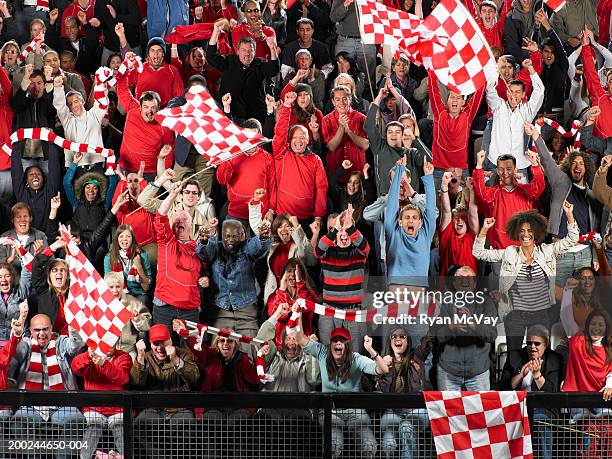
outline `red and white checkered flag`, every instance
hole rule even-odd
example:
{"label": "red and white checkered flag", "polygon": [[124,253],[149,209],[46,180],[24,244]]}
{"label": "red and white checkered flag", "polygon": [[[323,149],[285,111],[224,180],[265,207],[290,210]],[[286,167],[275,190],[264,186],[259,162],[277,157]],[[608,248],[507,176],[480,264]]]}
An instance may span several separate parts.
{"label": "red and white checkered flag", "polygon": [[120,337],[122,329],[132,319],[132,314],[115,296],[109,289],[106,283],[75,243],[71,239],[69,231],[63,225],[59,227],[61,236],[67,243],[66,247],[70,278],[71,279],[68,298],[65,304],[65,315],[68,325],[77,331],[87,346],[93,349],[101,356],[107,355]]}
{"label": "red and white checkered flag", "polygon": [[187,103],[179,107],[163,109],[155,115],[155,119],[163,126],[167,127],[186,138],[193,144],[198,152],[207,157],[209,164],[217,164],[230,159],[239,154],[270,140],[255,132],[243,130],[226,117],[221,111],[212,97],[204,87],[197,85],[190,88],[186,96]]}
{"label": "red and white checkered flag", "polygon": [[357,4],[360,14],[360,19],[359,23],[361,30],[361,35],[362,39],[365,44],[383,44],[396,46],[398,42],[406,39],[415,42],[418,40],[418,28],[423,21],[420,17],[403,11],[388,7],[374,0],[357,0]]}
{"label": "red and white checkered flag", "polygon": [[480,458],[533,459],[530,429],[526,406],[526,391],[511,392],[487,391],[483,392],[437,391],[424,391],[424,397],[436,448],[438,459]]}
{"label": "red and white checkered flag", "polygon": [[423,21],[421,35],[423,39],[420,52],[423,57],[425,67],[434,71],[441,82],[455,92],[465,95],[471,94],[491,81],[498,78],[498,71],[493,55],[487,42],[479,27],[464,5],[456,0],[442,0],[427,18]]}
{"label": "red and white checkered flag", "polygon": [[555,13],[562,9],[566,4],[566,0],[544,0],[544,4],[553,10]]}

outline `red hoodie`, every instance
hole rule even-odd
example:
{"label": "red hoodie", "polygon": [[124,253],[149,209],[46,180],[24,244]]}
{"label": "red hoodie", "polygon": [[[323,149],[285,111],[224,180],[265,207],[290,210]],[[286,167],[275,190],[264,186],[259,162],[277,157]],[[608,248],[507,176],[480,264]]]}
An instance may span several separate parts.
{"label": "red hoodie", "polygon": [[266,193],[262,199],[262,214],[266,213],[270,207],[269,201],[271,196],[276,196],[276,186],[274,172],[274,160],[271,154],[258,147],[252,155],[246,153],[238,156],[229,161],[224,162],[219,165],[216,174],[217,181],[222,185],[226,186],[229,204],[228,215],[243,220],[249,220],[248,204],[253,196],[253,192],[259,188],[265,189]]}
{"label": "red hoodie", "polygon": [[271,207],[276,210],[277,214],[287,213],[301,220],[313,217],[324,217],[326,213],[326,203],[328,187],[328,180],[321,159],[315,154],[311,152],[304,154],[295,154],[290,150],[288,142],[288,132],[291,109],[282,103],[275,128],[273,144],[276,178],[276,195],[271,202]]}
{"label": "red hoodie", "polygon": [[158,274],[155,292],[155,297],[179,309],[194,310],[200,307],[200,295],[197,281],[200,276],[201,263],[196,251],[196,243],[193,239],[185,242],[177,240],[171,228],[168,216],[157,213],[154,223],[158,244]]}
{"label": "red hoodie", "polygon": [[[84,352],[78,355],[72,360],[71,365],[72,370],[75,375],[83,377],[84,381],[84,389],[91,391],[118,391],[125,390],[129,379],[130,372],[132,365],[132,359],[130,355],[123,351],[116,349],[111,357],[101,367],[93,362],[88,352]],[[107,416],[121,413],[123,409],[116,407],[85,407],[83,411],[94,411]]]}

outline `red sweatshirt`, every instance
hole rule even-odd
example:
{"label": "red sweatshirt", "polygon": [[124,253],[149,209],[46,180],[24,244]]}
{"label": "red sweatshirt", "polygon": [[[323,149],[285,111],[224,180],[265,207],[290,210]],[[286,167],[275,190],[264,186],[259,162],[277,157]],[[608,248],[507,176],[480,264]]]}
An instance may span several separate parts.
{"label": "red sweatshirt", "polygon": [[161,99],[161,108],[165,107],[172,98],[182,95],[183,91],[183,82],[179,71],[174,65],[165,63],[157,69],[154,69],[150,63],[146,62],[143,66],[143,71],[140,73],[134,71],[130,73],[129,84],[130,87],[135,84],[135,96],[137,100],[144,91],[154,91],[158,93]]}
{"label": "red sweatshirt", "polygon": [[[277,289],[268,299],[267,304],[267,311],[269,316],[272,316],[281,303],[287,303],[292,305],[297,298],[305,299],[317,303],[318,299],[312,290],[307,288],[304,281],[296,282],[297,297],[292,299],[286,290]],[[278,319],[274,341],[278,349],[281,349],[283,344],[281,339],[283,330],[285,330],[290,317],[289,314],[285,314]],[[309,337],[313,332],[312,322],[313,318],[313,311],[303,311],[302,316],[302,322],[304,329],[304,334]]]}
{"label": "red sweatshirt", "polygon": [[514,189],[510,191],[500,184],[492,187],[486,187],[484,180],[484,169],[473,169],[474,190],[479,208],[487,218],[495,217],[495,223],[492,229],[488,232],[487,236],[492,249],[503,249],[511,245],[516,245],[517,243],[509,239],[505,231],[505,225],[510,218],[517,213],[532,209],[545,187],[544,175],[541,166],[531,166],[532,180],[529,184],[516,184]]}
{"label": "red sweatshirt", "polygon": [[[255,57],[259,57],[267,61],[270,57],[270,50],[265,40],[261,39],[257,39],[254,35],[250,33],[249,28],[246,22],[245,22],[235,27],[231,30],[232,41],[236,54],[238,50],[238,44],[241,37],[247,36],[255,40],[256,46],[256,52]],[[265,37],[276,37],[275,30],[271,27],[263,25],[261,29]]]}
{"label": "red sweatshirt", "polygon": [[295,154],[290,149],[288,141],[288,131],[291,108],[282,104],[275,128],[275,133],[273,141],[273,149],[275,164],[276,190],[276,196],[272,199],[270,204],[277,214],[288,213],[301,220],[313,217],[324,217],[326,213],[326,205],[328,186],[328,180],[321,159],[315,154],[307,150],[307,154]]}
{"label": "red sweatshirt", "polygon": [[[160,125],[157,121],[147,122],[142,117],[138,100],[129,93],[127,76],[118,74],[116,88],[119,101],[126,111],[126,119],[120,152],[119,166],[129,171],[138,171],[141,161],[145,162],[145,173],[157,173],[157,158],[162,147],[167,144],[174,145],[175,141],[173,132],[169,129]],[[174,161],[173,152],[166,158],[165,167],[172,168]]]}
{"label": "red sweatshirt", "polygon": [[250,155],[246,153],[220,164],[217,169],[216,175],[218,183],[226,186],[229,204],[228,215],[239,219],[248,220],[249,216],[248,204],[252,197],[255,189],[262,188],[267,191],[262,200],[262,214],[266,213],[270,207],[270,196],[276,196],[276,186],[274,172],[274,158],[262,148],[257,148],[254,154]]}
{"label": "red sweatshirt", "polygon": [[455,168],[468,169],[468,141],[472,123],[484,96],[486,87],[482,87],[475,92],[466,104],[457,117],[451,116],[441,96],[438,84],[438,77],[432,72],[428,72],[428,85],[434,121],[433,142],[432,146],[433,164],[436,168],[444,169]]}
{"label": "red sweatshirt", "polygon": [[[153,225],[153,215],[149,212],[139,206],[136,201],[130,200],[120,208],[117,214],[117,220],[119,224],[128,224],[132,226],[137,242],[141,247],[148,244],[156,242],[156,237]],[[118,196],[126,190],[128,184],[124,181],[120,181],[117,185],[112,201],[113,205],[116,201]],[[147,186],[147,180],[142,180],[139,184],[141,191]]]}
{"label": "red sweatshirt", "polygon": [[589,96],[591,97],[592,102],[592,106],[599,106],[601,110],[601,114],[597,117],[594,128],[594,135],[601,138],[605,138],[612,137],[612,96],[601,86],[599,77],[594,64],[594,53],[590,46],[582,46],[581,57],[583,63],[585,80]]}
{"label": "red sweatshirt", "polygon": [[[20,337],[15,336],[13,332],[11,331],[9,339],[5,345],[0,351],[0,390],[6,390],[8,387],[8,367],[16,352],[18,344],[20,343],[23,335]],[[0,407],[1,409],[6,407]]]}
{"label": "red sweatshirt", "polygon": [[[87,21],[91,20],[94,16],[94,2],[95,1],[91,0],[86,8],[82,8],[76,1],[67,6],[62,15],[61,20],[61,37],[67,37],[65,29],[65,21],[67,17],[73,16],[78,18],[78,12],[81,11],[85,12]],[[85,37],[85,31],[79,20],[78,24],[80,28],[80,35]]]}
{"label": "red sweatshirt", "polygon": [[[298,124],[304,126],[308,130],[309,136],[309,145],[312,145],[313,141],[313,135],[308,122],[299,122],[293,110],[292,109],[289,123],[289,127]],[[281,92],[280,100],[283,101],[287,93],[295,90],[295,86],[288,82]],[[318,125],[322,126],[323,115],[320,109],[315,108],[314,114],[317,120]]]}
{"label": "red sweatshirt", "polygon": [[599,43],[604,46],[607,46],[610,40],[610,20],[612,9],[612,0],[600,0],[597,8],[597,12],[599,29]]}
{"label": "red sweatshirt", "polygon": [[476,21],[489,45],[499,48],[503,54],[504,46],[503,48],[504,40],[504,27],[505,17],[512,7],[512,0],[504,0],[502,8],[497,21],[491,28],[486,28],[481,19],[476,11],[474,3],[472,0],[462,0],[467,9],[468,9]]}
{"label": "red sweatshirt", "polygon": [[[336,150],[329,150],[326,157],[326,169],[328,176],[331,176],[338,168],[345,159],[351,160],[352,164],[351,168],[346,171],[340,182],[343,184],[352,172],[361,172],[366,161],[365,156],[365,151],[355,144],[345,132],[340,144]],[[339,113],[335,110],[323,117],[322,123],[320,124],[321,138],[324,143],[328,143],[335,135],[339,126]],[[360,137],[367,138],[367,134],[363,127],[366,117],[361,113],[351,108],[347,112],[349,129]]]}
{"label": "red sweatshirt", "polygon": [[166,303],[179,309],[195,310],[200,306],[200,295],[197,281],[200,276],[201,263],[196,251],[196,243],[193,239],[186,242],[178,241],[171,229],[169,220],[167,215],[161,215],[157,213],[154,222],[158,244],[158,273],[155,296]]}
{"label": "red sweatshirt", "polygon": [[[120,391],[126,389],[132,365],[132,359],[130,355],[123,351],[116,349],[111,357],[101,367],[93,362],[87,351],[78,355],[72,360],[71,365],[72,370],[75,375],[83,377],[84,381],[84,389],[91,391]],[[85,407],[83,411],[94,411],[107,416],[121,413],[123,409],[116,407]]]}

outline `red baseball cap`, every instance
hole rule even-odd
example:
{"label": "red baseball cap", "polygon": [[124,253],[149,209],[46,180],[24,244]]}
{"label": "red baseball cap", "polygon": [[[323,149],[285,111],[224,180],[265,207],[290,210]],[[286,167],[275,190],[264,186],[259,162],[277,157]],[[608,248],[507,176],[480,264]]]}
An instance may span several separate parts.
{"label": "red baseball cap", "polygon": [[149,331],[149,339],[151,343],[161,341],[165,341],[170,339],[170,332],[167,326],[160,324],[156,324],[151,327]]}
{"label": "red baseball cap", "polygon": [[351,341],[351,336],[349,331],[345,328],[341,327],[338,327],[333,330],[332,331],[330,335],[330,341],[331,341],[335,340],[333,339],[339,337],[347,341]]}

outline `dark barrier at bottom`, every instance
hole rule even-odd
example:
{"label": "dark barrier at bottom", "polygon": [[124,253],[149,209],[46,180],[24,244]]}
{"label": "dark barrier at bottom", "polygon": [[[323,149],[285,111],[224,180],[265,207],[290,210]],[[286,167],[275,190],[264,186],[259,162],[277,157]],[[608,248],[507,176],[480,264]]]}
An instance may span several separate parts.
{"label": "dark barrier at bottom", "polygon": [[[0,394],[0,426],[0,458],[113,458],[287,458],[396,458],[407,459],[436,458],[435,449],[422,396],[418,394],[388,394],[366,393],[352,394],[226,393],[212,394],[190,393],[116,392],[7,391]],[[612,458],[612,403],[605,403],[599,394],[535,393],[528,395],[528,406],[536,458]],[[103,410],[88,410],[83,407],[103,407]]]}

